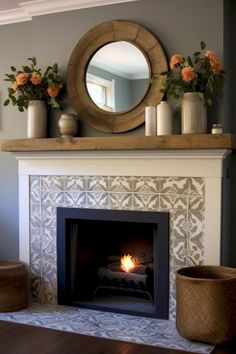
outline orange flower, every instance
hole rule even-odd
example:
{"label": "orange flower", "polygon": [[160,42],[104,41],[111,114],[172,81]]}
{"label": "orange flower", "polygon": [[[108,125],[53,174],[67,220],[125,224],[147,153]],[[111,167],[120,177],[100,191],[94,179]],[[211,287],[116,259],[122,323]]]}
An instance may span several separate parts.
{"label": "orange flower", "polygon": [[27,73],[21,72],[23,73],[19,73],[16,77],[16,81],[18,85],[23,85],[27,83],[28,81],[29,75]]}
{"label": "orange flower", "polygon": [[209,60],[210,64],[212,68],[212,71],[215,73],[217,73],[223,70],[223,67],[219,60],[214,52],[210,51],[207,51],[205,54],[205,58],[206,56]]}
{"label": "orange flower", "polygon": [[59,93],[59,87],[57,86],[52,86],[47,88],[47,92],[50,97],[57,97]]}
{"label": "orange flower", "polygon": [[205,56],[206,57],[210,60],[208,61],[213,61],[218,60],[217,56],[216,55],[213,51],[208,51],[210,50],[206,51]]}
{"label": "orange flower", "polygon": [[195,69],[194,68],[190,66],[187,66],[183,68],[181,72],[181,75],[184,81],[188,82],[188,83],[194,79],[196,75]]}
{"label": "orange flower", "polygon": [[19,86],[17,82],[16,81],[14,82],[12,87],[14,91],[17,91],[18,87]]}
{"label": "orange flower", "polygon": [[184,61],[184,57],[182,55],[176,54],[172,56],[170,62],[170,66],[171,70],[173,70],[178,66]]}
{"label": "orange flower", "polygon": [[31,81],[33,85],[38,85],[42,82],[42,78],[40,74],[36,72],[33,72],[31,76],[30,81]]}
{"label": "orange flower", "polygon": [[222,64],[218,61],[216,61],[212,62],[214,61],[210,62],[212,69],[212,70],[214,73],[218,73],[223,70],[223,68]]}

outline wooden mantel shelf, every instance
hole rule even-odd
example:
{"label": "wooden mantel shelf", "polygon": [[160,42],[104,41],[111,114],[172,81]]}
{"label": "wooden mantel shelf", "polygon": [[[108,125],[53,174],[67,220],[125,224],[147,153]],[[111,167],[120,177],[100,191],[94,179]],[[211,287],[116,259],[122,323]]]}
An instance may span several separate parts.
{"label": "wooden mantel shelf", "polygon": [[4,140],[0,141],[0,150],[8,152],[23,152],[68,151],[85,151],[108,150],[166,150],[181,149],[185,150],[194,149],[236,149],[236,139],[235,135],[229,134],[199,134],[197,135],[180,135],[158,136],[125,136],[103,137],[54,138],[42,139],[22,139]]}

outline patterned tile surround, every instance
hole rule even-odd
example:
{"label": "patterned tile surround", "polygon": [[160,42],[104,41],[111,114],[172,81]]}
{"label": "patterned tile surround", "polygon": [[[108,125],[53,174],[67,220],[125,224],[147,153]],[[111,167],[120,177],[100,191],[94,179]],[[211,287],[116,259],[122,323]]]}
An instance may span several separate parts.
{"label": "patterned tile surround", "polygon": [[33,175],[29,176],[30,214],[29,222],[30,230],[30,265],[33,276],[32,281],[32,295],[36,301],[45,304],[57,304],[56,240],[56,210],[57,206],[69,207],[136,210],[151,211],[168,211],[170,215],[170,319],[175,318],[175,298],[174,275],[176,270],[181,266],[203,264],[204,256],[205,196],[205,180],[201,177],[163,177],[133,176],[73,175]]}

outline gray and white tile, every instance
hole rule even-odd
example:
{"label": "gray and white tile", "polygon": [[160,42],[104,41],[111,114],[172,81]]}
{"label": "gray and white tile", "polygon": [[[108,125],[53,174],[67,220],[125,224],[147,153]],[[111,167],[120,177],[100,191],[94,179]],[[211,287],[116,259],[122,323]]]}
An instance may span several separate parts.
{"label": "gray and white tile", "polygon": [[[213,346],[197,342],[190,341],[180,336],[177,331],[175,325],[175,321],[159,320],[159,319],[118,314],[72,307],[58,306],[44,306],[38,305],[32,305],[27,309],[13,313],[0,313],[0,320],[4,320],[9,321],[42,327],[50,328],[70,332],[123,341],[149,345],[156,347],[161,347],[196,353],[208,354],[213,350]],[[53,294],[53,289],[48,289],[48,301]]]}

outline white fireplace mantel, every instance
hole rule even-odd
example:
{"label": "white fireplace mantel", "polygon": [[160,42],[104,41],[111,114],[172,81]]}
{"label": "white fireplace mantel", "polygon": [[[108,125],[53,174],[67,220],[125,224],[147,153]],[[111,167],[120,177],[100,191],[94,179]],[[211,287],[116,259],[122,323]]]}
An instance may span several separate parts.
{"label": "white fireplace mantel", "polygon": [[212,264],[216,265],[220,264],[221,226],[222,183],[223,171],[223,161],[231,151],[227,149],[204,149],[202,150],[150,150],[146,151],[142,150],[116,151],[88,151],[28,152],[13,152],[19,163],[19,212],[20,234],[20,259],[29,264],[29,177],[33,175],[49,175],[70,176],[77,175],[82,176],[86,175],[99,176],[143,176],[176,177],[203,177],[205,181],[205,236],[204,240],[205,252],[204,260],[205,264]]}
{"label": "white fireplace mantel", "polygon": [[144,151],[140,150],[130,151],[83,151],[78,152],[74,151],[60,152],[20,152],[13,153],[19,162],[19,175],[30,174],[52,174],[73,175],[86,173],[95,175],[103,173],[114,175],[132,175],[157,176],[166,176],[207,177],[222,176],[222,160],[229,154],[230,150],[222,149],[215,150],[156,150]]}

